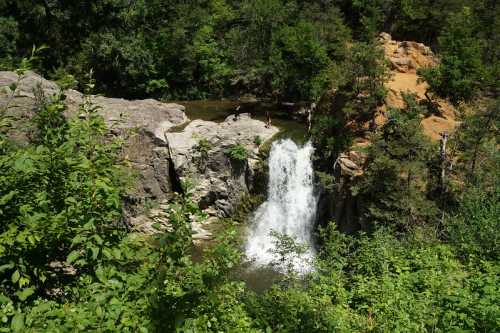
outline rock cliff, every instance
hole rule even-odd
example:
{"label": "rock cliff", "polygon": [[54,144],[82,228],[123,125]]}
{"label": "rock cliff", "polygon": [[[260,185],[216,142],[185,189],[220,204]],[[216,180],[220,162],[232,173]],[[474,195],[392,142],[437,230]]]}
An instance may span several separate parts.
{"label": "rock cliff", "polygon": [[[151,224],[158,223],[164,227],[168,226],[168,215],[163,214],[162,210],[174,192],[182,192],[181,181],[192,184],[191,188],[194,200],[210,215],[220,217],[229,216],[242,195],[251,190],[253,173],[257,159],[258,145],[263,143],[277,133],[278,129],[272,126],[267,127],[264,122],[252,119],[249,115],[243,114],[238,117],[231,116],[221,123],[198,120],[191,121],[187,118],[182,105],[171,103],[164,103],[153,99],[139,100],[129,100],[96,96],[90,96],[93,102],[109,127],[113,135],[119,135],[126,139],[122,155],[138,174],[137,186],[127,194],[126,214],[131,224],[138,229],[147,232],[155,232]],[[28,120],[32,117],[42,99],[61,92],[56,83],[45,79],[33,72],[27,72],[20,78],[15,72],[0,72],[0,107],[9,104],[8,113],[16,117],[14,128],[10,136],[21,144],[29,139],[30,131]],[[67,117],[77,117],[84,95],[74,90],[64,90]],[[248,157],[240,161],[232,160],[228,154],[229,150],[238,144],[246,150]],[[194,221],[193,228],[196,238],[209,238],[210,234],[202,228],[203,221]],[[18,85],[14,96],[8,87],[14,84]],[[144,208],[154,202],[159,208],[148,210]]]}
{"label": "rock cliff", "polygon": [[[387,110],[392,107],[397,108],[405,107],[402,93],[411,93],[415,95],[418,101],[427,101],[426,91],[427,84],[421,81],[417,73],[417,69],[437,65],[439,60],[428,47],[423,44],[410,41],[395,41],[388,33],[382,33],[379,37],[380,44],[390,65],[391,72],[390,79],[385,83],[388,93],[382,106],[377,110],[376,123],[378,127],[387,121]],[[326,191],[320,199],[320,220],[326,221],[335,218],[340,230],[349,232],[357,229],[361,226],[356,224],[359,209],[356,197],[352,195],[350,188],[355,178],[363,176],[363,169],[366,159],[366,154],[360,152],[361,148],[370,144],[368,136],[361,135],[355,139],[352,147],[339,155],[330,172],[335,176],[337,185],[333,193]],[[452,132],[458,124],[456,120],[456,109],[446,100],[433,96],[432,100],[439,113],[425,115],[421,122],[425,134],[433,140],[439,140],[441,132]],[[332,92],[322,100],[322,104],[318,108],[334,108],[335,92]],[[369,128],[368,122],[361,127]]]}
{"label": "rock cliff", "polygon": [[[210,210],[215,215],[222,217],[229,216],[239,199],[242,193],[247,193],[252,189],[254,168],[258,159],[257,152],[260,144],[268,140],[279,131],[274,127],[266,127],[262,121],[251,119],[250,114],[242,114],[237,117],[232,115],[228,117],[221,123],[199,120],[192,121],[180,132],[168,132],[164,134],[171,151],[173,163],[180,178],[191,182],[194,199],[202,209],[212,207],[216,211]],[[230,157],[230,150],[239,145],[245,148],[247,156],[246,160],[238,160]]]}
{"label": "rock cliff", "polygon": [[[433,53],[430,48],[421,43],[409,41],[398,41],[392,40],[391,36],[386,33],[382,33],[379,39],[384,50],[386,59],[389,61],[391,68],[391,78],[386,84],[388,94],[385,101],[385,105],[381,107],[378,122],[382,122],[386,120],[385,114],[388,107],[394,107],[399,108],[404,107],[404,103],[401,93],[414,93],[419,101],[426,100],[426,96],[427,84],[420,79],[417,73],[418,69],[437,65],[439,60]],[[422,121],[423,131],[432,139],[437,141],[440,137],[440,133],[445,131],[452,132],[457,125],[455,109],[447,100],[433,96],[433,101],[436,105],[439,114],[433,114],[427,115]]]}

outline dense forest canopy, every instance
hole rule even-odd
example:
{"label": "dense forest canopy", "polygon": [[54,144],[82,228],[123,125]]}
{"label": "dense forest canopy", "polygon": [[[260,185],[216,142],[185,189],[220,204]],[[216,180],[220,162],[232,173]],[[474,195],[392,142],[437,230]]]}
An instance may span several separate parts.
{"label": "dense forest canopy", "polygon": [[[446,58],[457,52],[460,59],[450,60],[456,68],[453,75],[469,75],[461,72],[469,70],[473,81],[498,80],[499,36],[499,10],[496,1],[490,0],[403,0],[352,1],[336,0],[294,1],[274,0],[230,1],[219,0],[181,1],[140,1],[118,0],[80,1],[33,1],[1,0],[0,7],[1,31],[0,65],[5,68],[13,67],[35,44],[48,46],[36,68],[44,74],[56,79],[72,74],[79,83],[90,69],[94,69],[99,90],[106,94],[127,97],[141,97],[150,96],[170,99],[233,96],[244,93],[296,100],[316,100],[329,83],[331,66],[346,58],[346,47],[357,41],[370,41],[381,31],[389,32],[400,40],[414,40],[431,45]],[[451,37],[471,39],[457,45],[452,43]],[[491,71],[482,73],[477,61],[484,63]],[[448,89],[455,89],[447,82]]]}
{"label": "dense forest canopy", "polygon": [[[0,332],[495,332],[500,330],[500,218],[498,131],[500,119],[500,4],[494,0],[287,0],[209,0],[187,1],[131,0],[0,0],[0,69],[16,71],[20,80],[0,92]],[[348,234],[339,231],[335,221],[322,221],[317,231],[318,254],[311,274],[300,275],[290,271],[264,292],[253,292],[233,272],[242,260],[239,225],[246,222],[239,214],[225,220],[217,240],[203,252],[203,260],[193,260],[190,220],[204,214],[193,201],[187,183],[182,194],[173,194],[166,212],[171,225],[169,232],[147,235],[131,231],[123,217],[126,193],[136,180],[122,151],[123,138],[108,129],[91,94],[133,98],[153,97],[166,100],[235,97],[250,94],[279,101],[321,101],[327,92],[335,94],[335,108],[328,108],[314,117],[310,134],[316,150],[316,175],[322,190],[334,192],[337,185],[332,167],[341,152],[348,150],[361,131],[369,138],[363,176],[356,179],[349,189],[359,202],[356,233]],[[391,75],[376,38],[382,32],[389,32],[397,39],[424,42],[435,50],[440,64],[419,70],[420,78],[428,83],[429,101],[419,102],[413,94],[403,95],[404,106],[387,110],[388,120],[379,126],[361,126],[375,123],[374,118],[388,91],[384,84]],[[29,134],[24,143],[12,139],[18,84],[30,69],[57,81],[62,89],[52,97],[36,92],[33,118],[24,121]],[[426,138],[421,125],[422,116],[436,111],[432,98],[445,98],[455,105],[461,119],[454,133],[449,133],[447,154],[440,154],[440,143]],[[85,93],[76,118],[66,118],[65,88],[77,88]],[[301,246],[284,237],[279,255],[293,257]],[[247,160],[245,149],[238,159]]]}

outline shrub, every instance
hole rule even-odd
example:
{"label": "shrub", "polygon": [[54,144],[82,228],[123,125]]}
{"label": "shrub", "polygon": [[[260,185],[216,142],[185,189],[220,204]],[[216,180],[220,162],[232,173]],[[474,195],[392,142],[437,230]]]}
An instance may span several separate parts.
{"label": "shrub", "polygon": [[213,146],[207,139],[203,138],[199,140],[197,145],[195,146],[195,150],[199,152],[202,156],[208,155],[208,153],[213,147]]}
{"label": "shrub", "polygon": [[232,160],[242,162],[246,160],[248,156],[248,153],[246,149],[243,145],[239,144],[236,144],[229,148],[228,153],[229,156]]}

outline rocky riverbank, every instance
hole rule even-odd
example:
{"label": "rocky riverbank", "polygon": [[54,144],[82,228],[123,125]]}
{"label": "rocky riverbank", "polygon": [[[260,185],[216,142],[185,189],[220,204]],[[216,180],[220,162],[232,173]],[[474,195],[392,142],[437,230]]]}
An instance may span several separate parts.
{"label": "rocky riverbank", "polygon": [[[168,216],[161,209],[175,193],[185,191],[181,183],[188,184],[194,201],[207,213],[208,222],[230,215],[243,195],[247,194],[252,190],[254,173],[259,159],[258,154],[259,147],[279,132],[278,127],[266,126],[265,122],[251,118],[250,114],[242,114],[237,117],[231,115],[223,122],[217,122],[198,120],[189,120],[182,105],[173,103],[164,103],[153,99],[139,100],[129,100],[91,95],[91,100],[97,107],[97,111],[104,119],[114,136],[118,135],[124,138],[123,159],[136,171],[138,178],[136,185],[127,195],[125,216],[132,227],[145,232],[156,232],[152,225],[168,228]],[[27,72],[20,78],[15,72],[0,72],[0,105],[10,104],[8,111],[15,119],[12,137],[20,144],[29,140],[30,132],[28,122],[44,99],[61,92],[56,83],[45,79],[34,72]],[[84,94],[74,90],[64,90],[67,118],[79,116],[79,105],[83,102]],[[205,228],[207,221],[192,221],[194,239],[208,239],[211,235]],[[239,149],[242,155],[238,158],[231,157],[231,149]],[[16,94],[12,95],[8,86],[17,85]]]}

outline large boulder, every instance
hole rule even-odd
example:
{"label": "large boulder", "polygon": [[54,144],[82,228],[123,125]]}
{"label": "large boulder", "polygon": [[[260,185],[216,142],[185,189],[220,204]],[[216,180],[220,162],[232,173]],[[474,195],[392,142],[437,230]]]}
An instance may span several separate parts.
{"label": "large boulder", "polygon": [[431,49],[424,44],[411,41],[399,41],[393,40],[389,34],[385,33],[381,33],[379,36],[379,41],[383,47],[386,59],[389,61],[392,69],[402,73],[406,73],[410,72],[415,73],[417,69],[425,67],[431,67],[437,65],[438,61]]}
{"label": "large boulder", "polygon": [[[98,108],[98,113],[102,115],[108,126],[119,129],[142,129],[151,133],[159,138],[163,138],[163,132],[174,126],[184,123],[188,120],[184,112],[185,107],[175,103],[164,103],[153,99],[137,100],[129,100],[99,96],[90,96],[91,100]],[[31,71],[27,71],[21,78],[14,72],[0,71],[0,90],[3,97],[0,101],[0,107],[7,101],[6,97],[10,95],[9,87],[14,83],[17,87],[14,99],[10,104],[21,107],[16,112],[28,114],[41,96],[41,91],[47,99],[61,91],[55,82],[52,82]],[[69,89],[65,91],[67,110],[67,116],[73,116],[79,112],[79,107],[83,101],[84,95],[76,90]]]}
{"label": "large boulder", "polygon": [[[242,194],[247,193],[251,190],[254,169],[257,165],[259,145],[267,141],[280,130],[275,127],[267,126],[264,122],[252,119],[248,113],[229,117],[221,123],[198,120],[190,122],[184,112],[184,106],[173,103],[165,103],[151,99],[141,100],[129,100],[99,96],[88,96],[113,133],[126,139],[122,155],[138,174],[138,181],[134,189],[129,192],[126,202],[126,214],[131,225],[138,230],[150,233],[160,230],[168,230],[168,216],[164,213],[170,197],[176,192],[182,192],[181,180],[192,183],[193,198],[212,217],[204,221],[192,221],[194,238],[200,240],[211,237],[207,225],[217,217],[227,216],[232,213]],[[8,104],[8,112],[15,117],[14,129],[11,133],[12,138],[20,143],[27,142],[30,136],[29,120],[34,114],[43,100],[61,92],[56,83],[45,79],[34,72],[28,71],[21,78],[15,72],[0,72],[0,108],[5,108]],[[64,90],[67,118],[80,116],[80,106],[86,96],[75,90]],[[231,159],[228,154],[231,148],[239,144],[247,151],[247,156],[241,160]],[[149,202],[155,202],[160,205],[158,209],[148,210]],[[14,95],[9,87],[16,86]]]}
{"label": "large boulder", "polygon": [[[223,217],[228,216],[233,210],[243,194],[248,193],[252,188],[254,169],[257,163],[259,145],[270,139],[280,131],[276,127],[268,126],[262,121],[251,119],[250,114],[242,114],[238,116],[231,115],[221,123],[199,120],[191,121],[181,132],[165,132],[165,139],[170,149],[175,169],[180,178],[191,185],[193,198],[201,207],[216,215]],[[229,152],[237,145],[244,146],[248,157],[244,160],[231,159]]]}
{"label": "large boulder", "polygon": [[[165,131],[174,126],[180,125],[188,120],[181,105],[170,103],[163,103],[152,99],[142,100],[128,100],[98,96],[89,96],[90,100],[98,107],[98,112],[115,134],[122,135],[126,140],[123,152],[125,158],[137,172],[139,180],[136,187],[129,194],[127,205],[127,214],[132,215],[140,213],[146,201],[167,199],[177,185],[171,175],[173,171],[168,148],[165,142],[162,138]],[[44,78],[30,70],[20,77],[16,73],[2,71],[0,75],[0,109],[9,106],[8,113],[14,116],[15,122],[11,137],[21,143],[26,141],[30,135],[30,129],[27,125],[43,98],[50,98],[61,91],[57,84]],[[80,104],[84,101],[84,94],[74,90],[64,91],[67,108],[66,117],[78,116]],[[11,90],[14,84],[16,87],[15,94]]]}

